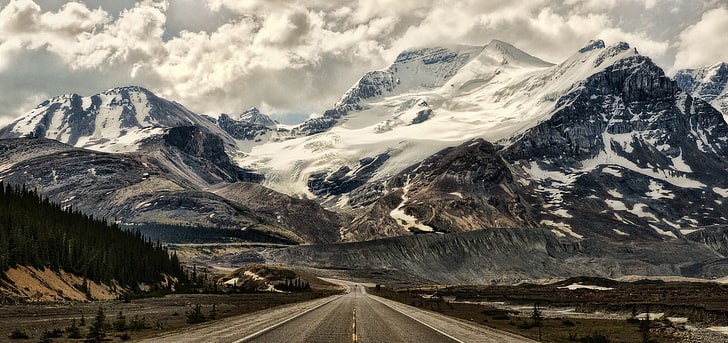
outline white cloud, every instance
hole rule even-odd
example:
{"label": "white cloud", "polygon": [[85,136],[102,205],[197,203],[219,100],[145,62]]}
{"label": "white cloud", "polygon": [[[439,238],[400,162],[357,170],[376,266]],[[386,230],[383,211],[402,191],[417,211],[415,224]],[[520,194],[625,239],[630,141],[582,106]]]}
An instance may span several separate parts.
{"label": "white cloud", "polygon": [[[145,0],[126,5],[93,0],[61,4],[54,0],[9,0],[0,12],[0,103],[12,116],[27,105],[25,100],[36,95],[63,92],[97,92],[109,87],[132,83],[147,87],[196,111],[215,115],[220,112],[237,113],[251,106],[263,107],[281,115],[295,113],[296,117],[326,110],[367,70],[384,68],[400,51],[413,47],[456,43],[482,45],[495,38],[507,41],[537,56],[553,62],[562,61],[591,39],[601,38],[608,42],[626,41],[664,65],[670,62],[678,48],[678,64],[712,64],[726,45],[726,10],[715,0],[687,4],[678,0],[631,0],[525,0],[501,1],[367,0],[324,1],[244,0]],[[33,65],[22,62],[29,57],[41,59],[44,63]],[[683,31],[678,42],[668,32]],[[42,78],[37,82],[17,82],[30,78]],[[670,14],[670,20],[663,20],[662,13]],[[90,2],[103,8],[91,8]]]}
{"label": "white cloud", "polygon": [[679,35],[679,39],[676,44],[678,50],[676,54],[675,61],[674,70],[699,67],[714,64],[721,61],[728,61],[728,18],[728,8],[721,7],[705,12],[699,21],[695,24],[690,26]]}

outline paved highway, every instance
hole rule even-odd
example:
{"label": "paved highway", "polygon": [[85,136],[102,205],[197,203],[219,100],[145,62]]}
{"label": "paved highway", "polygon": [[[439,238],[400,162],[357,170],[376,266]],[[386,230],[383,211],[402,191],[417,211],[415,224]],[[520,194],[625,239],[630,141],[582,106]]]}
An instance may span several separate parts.
{"label": "paved highway", "polygon": [[525,338],[494,330],[378,297],[367,294],[364,286],[344,281],[332,280],[347,287],[346,294],[249,314],[224,320],[188,330],[144,341],[149,342],[217,342],[240,343],[246,342],[265,343],[289,342],[293,343],[326,342],[425,342],[433,343],[474,342],[498,343],[535,342]]}

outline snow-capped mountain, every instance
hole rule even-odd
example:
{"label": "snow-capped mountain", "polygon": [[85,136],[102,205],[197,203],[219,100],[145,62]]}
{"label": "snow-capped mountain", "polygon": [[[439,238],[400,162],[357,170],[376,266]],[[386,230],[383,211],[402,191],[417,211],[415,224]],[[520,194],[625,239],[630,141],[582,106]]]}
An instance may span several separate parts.
{"label": "snow-capped mountain", "polygon": [[728,121],[728,63],[723,62],[711,66],[695,69],[687,69],[678,71],[674,77],[679,87],[694,96],[707,101],[724,114],[724,118]]}
{"label": "snow-capped mountain", "polygon": [[336,184],[338,179],[354,179],[359,187],[364,181],[382,179],[396,174],[446,147],[455,146],[474,138],[481,138],[493,142],[513,137],[549,118],[557,108],[557,100],[576,89],[585,78],[628,56],[638,55],[624,43],[606,47],[602,41],[592,42],[561,64],[552,65],[501,41],[493,41],[484,47],[468,47],[430,48],[402,53],[391,66],[384,70],[368,73],[347,92],[333,109],[293,130],[297,134],[309,134],[253,147],[249,154],[240,163],[249,168],[259,170],[266,175],[267,186],[285,193],[311,197],[332,195],[335,199],[341,192],[322,189],[320,179]]}
{"label": "snow-capped mountain", "polygon": [[[131,150],[145,153],[147,162],[164,169],[188,187],[224,189],[230,182],[253,181],[289,196],[312,199],[352,219],[340,233],[340,240],[360,240],[422,232],[455,232],[487,227],[546,227],[556,235],[577,238],[600,236],[609,239],[673,239],[708,225],[725,224],[728,201],[728,127],[717,110],[679,88],[657,65],[624,42],[606,46],[603,41],[592,41],[556,66],[530,55],[509,44],[495,40],[484,46],[432,47],[405,51],[387,68],[365,74],[327,113],[288,131],[254,108],[234,117],[222,113],[218,119],[205,118],[137,87],[114,89],[88,98],[72,95],[52,99],[1,131],[4,136],[43,136],[101,151],[121,151],[117,146],[131,143]],[[227,191],[220,193],[247,199],[241,192]]]}
{"label": "snow-capped mountain", "polygon": [[546,227],[557,235],[578,238],[599,236],[611,239],[672,239],[709,225],[727,223],[728,206],[723,198],[728,196],[728,126],[710,105],[685,93],[650,60],[623,42],[607,46],[601,41],[592,41],[562,63],[553,66],[502,42],[494,41],[482,48],[466,47],[432,48],[405,52],[387,69],[366,74],[323,118],[329,123],[287,140],[256,146],[242,162],[266,175],[265,185],[283,192],[318,198],[327,206],[352,211],[357,217],[343,233],[345,239],[358,240],[430,231],[451,232],[487,227]]}
{"label": "snow-capped mountain", "polygon": [[62,95],[45,101],[19,119],[0,130],[0,138],[39,137],[53,139],[73,146],[108,152],[123,152],[136,151],[142,140],[162,133],[169,128],[184,126],[195,126],[200,127],[227,140],[227,144],[232,144],[232,140],[220,129],[209,121],[178,104],[158,97],[151,92],[141,87],[121,87],[108,90],[92,96],[81,96],[77,94]]}
{"label": "snow-capped mountain", "polygon": [[[673,81],[661,68],[624,42],[609,45],[593,40],[560,64],[549,63],[497,39],[484,46],[440,46],[403,51],[388,68],[364,74],[326,113],[289,130],[254,108],[234,117],[223,113],[217,118],[203,117],[137,87],[118,88],[90,97],[68,95],[51,99],[0,131],[0,138],[46,137],[87,150],[46,139],[9,139],[0,141],[0,181],[31,186],[57,202],[97,215],[132,223],[187,224],[249,230],[269,241],[292,243],[334,243],[434,232],[456,234],[401,237],[386,241],[267,251],[277,261],[314,263],[326,268],[399,270],[425,277],[437,265],[440,282],[486,282],[495,276],[482,276],[485,269],[514,282],[525,278],[590,274],[608,276],[638,274],[712,277],[725,274],[728,248],[728,124],[724,119],[728,65],[680,72]],[[453,274],[451,261],[468,261]],[[353,248],[368,252],[342,255],[340,250]]]}
{"label": "snow-capped mountain", "polygon": [[215,121],[218,126],[237,141],[237,148],[247,153],[253,146],[263,144],[273,137],[279,132],[276,122],[266,115],[260,112],[257,108],[254,107],[245,111],[235,119],[224,113],[219,116]]}

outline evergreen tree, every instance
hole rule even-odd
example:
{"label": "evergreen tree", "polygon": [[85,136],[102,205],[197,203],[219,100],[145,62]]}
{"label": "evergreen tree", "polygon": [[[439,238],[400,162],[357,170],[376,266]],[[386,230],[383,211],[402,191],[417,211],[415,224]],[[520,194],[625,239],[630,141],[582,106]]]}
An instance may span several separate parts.
{"label": "evergreen tree", "polygon": [[11,186],[0,181],[0,277],[7,269],[18,266],[30,266],[55,270],[64,270],[84,278],[84,283],[78,287],[86,293],[89,289],[88,281],[109,283],[114,280],[123,286],[135,286],[141,283],[155,284],[164,280],[165,274],[185,281],[184,274],[178,258],[159,243],[155,244],[143,237],[140,232],[133,232],[122,230],[115,224],[86,215],[70,208],[63,209],[60,205],[43,198],[34,190],[29,190],[22,186]]}
{"label": "evergreen tree", "polygon": [[95,342],[100,342],[104,340],[106,336],[106,318],[104,313],[103,308],[99,307],[95,318],[89,329],[89,332],[87,336],[90,341]]}
{"label": "evergreen tree", "polygon": [[118,332],[122,332],[126,330],[127,328],[127,323],[126,318],[120,310],[119,313],[113,323],[114,330]]}

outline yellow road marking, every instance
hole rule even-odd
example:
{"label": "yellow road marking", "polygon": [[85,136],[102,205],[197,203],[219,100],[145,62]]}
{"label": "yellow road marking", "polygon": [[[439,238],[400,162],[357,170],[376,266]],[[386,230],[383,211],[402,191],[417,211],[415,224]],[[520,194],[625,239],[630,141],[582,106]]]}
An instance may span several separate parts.
{"label": "yellow road marking", "polygon": [[352,320],[352,330],[353,328],[352,336],[352,340],[353,342],[357,342],[357,338],[356,321],[356,293],[354,299],[353,303]]}

